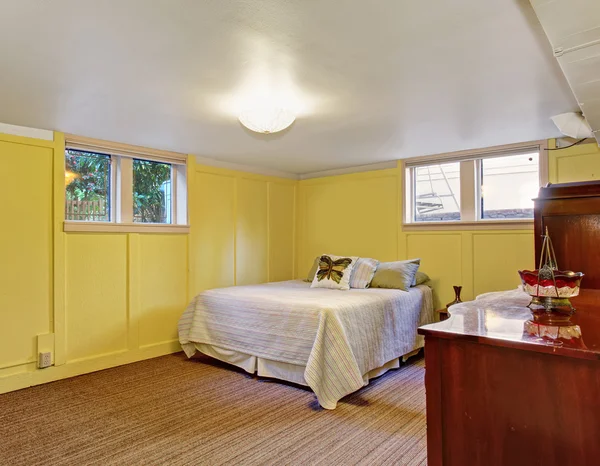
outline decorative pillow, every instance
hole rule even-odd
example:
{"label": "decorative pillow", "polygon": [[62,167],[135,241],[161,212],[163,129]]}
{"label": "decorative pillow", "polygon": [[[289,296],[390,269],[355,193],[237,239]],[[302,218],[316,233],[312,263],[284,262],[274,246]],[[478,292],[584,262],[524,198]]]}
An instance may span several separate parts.
{"label": "decorative pillow", "polygon": [[420,263],[420,259],[410,259],[412,260],[380,263],[376,271],[371,284],[371,288],[383,288],[398,289],[408,291],[415,281],[415,276],[418,270]]}
{"label": "decorative pillow", "polygon": [[421,285],[430,280],[430,278],[426,273],[419,271],[415,274],[414,284],[413,286]]}
{"label": "decorative pillow", "polygon": [[358,257],[347,257],[328,255],[323,255],[319,257],[318,268],[310,288],[328,288],[346,290],[350,289],[349,283],[351,274]]}
{"label": "decorative pillow", "polygon": [[319,262],[320,256],[317,256],[313,262],[313,264],[309,272],[305,281],[310,282],[312,282],[315,277],[317,270]]}
{"label": "decorative pillow", "polygon": [[378,260],[369,258],[359,258],[354,266],[350,280],[350,288],[354,288],[363,289],[368,288],[375,273],[379,262]]}

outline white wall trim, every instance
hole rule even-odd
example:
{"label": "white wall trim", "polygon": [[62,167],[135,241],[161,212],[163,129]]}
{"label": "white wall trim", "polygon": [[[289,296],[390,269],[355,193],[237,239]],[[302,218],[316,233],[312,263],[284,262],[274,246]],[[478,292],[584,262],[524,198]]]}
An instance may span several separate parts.
{"label": "white wall trim", "polygon": [[0,394],[53,381],[72,377],[109,368],[157,357],[181,351],[181,346],[178,340],[173,340],[145,346],[135,349],[118,351],[69,361],[65,364],[38,370],[34,363],[26,363],[19,367],[19,371],[0,376]]}
{"label": "white wall trim", "polygon": [[246,165],[222,161],[212,158],[195,155],[197,164],[214,167],[227,169],[266,176],[270,176],[297,180],[301,179],[299,175],[293,173],[272,169]]}
{"label": "white wall trim", "polygon": [[313,172],[306,173],[299,176],[300,181],[308,179],[342,175],[349,174],[394,168],[397,168],[397,159],[389,161],[371,164],[335,169]]}
{"label": "white wall trim", "polygon": [[8,134],[17,136],[26,137],[45,140],[52,141],[54,140],[54,132],[49,130],[40,129],[27,127],[8,124],[0,123],[0,133]]}

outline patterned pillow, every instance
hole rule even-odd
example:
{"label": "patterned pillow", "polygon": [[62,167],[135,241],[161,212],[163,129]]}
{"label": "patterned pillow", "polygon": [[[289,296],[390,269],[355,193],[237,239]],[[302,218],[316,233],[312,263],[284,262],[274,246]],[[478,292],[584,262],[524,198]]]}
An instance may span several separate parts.
{"label": "patterned pillow", "polygon": [[413,260],[380,263],[371,283],[371,287],[376,288],[383,288],[398,289],[408,291],[415,281],[415,276],[420,264],[420,259],[411,259]]}
{"label": "patterned pillow", "polygon": [[349,283],[351,274],[358,257],[348,257],[329,255],[323,255],[319,257],[318,269],[312,282],[311,288],[328,288],[346,290],[350,289]]}
{"label": "patterned pillow", "polygon": [[375,273],[379,262],[378,260],[369,258],[359,258],[354,266],[350,280],[350,287],[353,288],[363,289],[368,288]]}

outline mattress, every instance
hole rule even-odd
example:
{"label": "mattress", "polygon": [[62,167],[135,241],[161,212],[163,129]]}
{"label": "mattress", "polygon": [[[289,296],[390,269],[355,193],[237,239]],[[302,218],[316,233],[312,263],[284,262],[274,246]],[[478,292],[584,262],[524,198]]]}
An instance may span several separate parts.
{"label": "mattress", "polygon": [[179,322],[179,334],[182,347],[189,357],[199,351],[243,368],[247,371],[307,385],[314,391],[321,406],[327,409],[334,409],[339,399],[367,384],[371,372],[394,362],[397,358],[423,346],[423,338],[417,334],[418,326],[433,322],[431,291],[427,286],[412,287],[409,292],[383,289],[354,289],[346,291],[310,288],[310,284],[299,280],[258,285],[230,287],[203,292],[191,302]]}

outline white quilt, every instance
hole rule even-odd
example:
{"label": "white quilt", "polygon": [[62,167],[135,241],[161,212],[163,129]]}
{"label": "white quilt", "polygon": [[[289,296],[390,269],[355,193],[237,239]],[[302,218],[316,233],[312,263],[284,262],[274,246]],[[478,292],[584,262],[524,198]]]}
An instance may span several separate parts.
{"label": "white quilt", "polygon": [[316,395],[321,406],[327,409],[335,409],[338,400],[368,383],[363,377],[370,371],[423,345],[423,338],[417,335],[417,327],[433,322],[431,291],[427,286],[416,286],[408,292],[385,289],[353,289],[346,291],[310,288],[310,283],[298,280],[259,285],[239,286],[205,291],[194,298],[179,321],[179,338],[185,352],[190,358],[195,352],[194,342],[208,344],[271,360],[306,366],[305,379]]}

